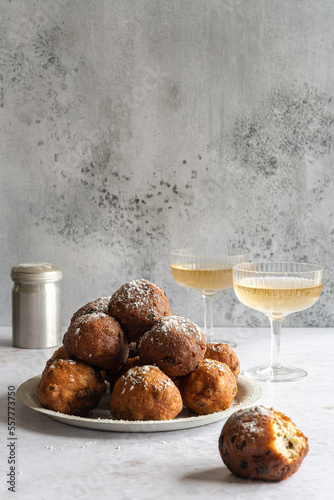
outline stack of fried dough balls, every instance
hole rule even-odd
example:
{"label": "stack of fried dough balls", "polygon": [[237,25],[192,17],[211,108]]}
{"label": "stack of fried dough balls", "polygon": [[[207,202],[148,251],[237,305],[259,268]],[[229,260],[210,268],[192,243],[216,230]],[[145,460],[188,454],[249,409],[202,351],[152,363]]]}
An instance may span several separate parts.
{"label": "stack of fried dough balls", "polygon": [[110,411],[113,418],[125,420],[169,420],[175,418],[185,406],[197,414],[207,414],[228,409],[237,393],[236,379],[239,372],[239,361],[234,352],[227,344],[207,344],[205,335],[198,326],[188,319],[172,313],[165,292],[157,285],[142,279],[128,281],[109,297],[102,297],[83,306],[74,313],[63,339],[63,344],[46,363],[38,388],[39,402],[43,407],[66,414],[85,416],[97,406],[106,392],[108,381],[110,388]]}

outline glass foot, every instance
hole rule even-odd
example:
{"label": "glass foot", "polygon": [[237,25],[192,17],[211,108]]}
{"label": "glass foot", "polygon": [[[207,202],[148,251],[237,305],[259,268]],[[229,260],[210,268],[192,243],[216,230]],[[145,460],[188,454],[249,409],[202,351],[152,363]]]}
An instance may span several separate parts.
{"label": "glass foot", "polygon": [[290,382],[300,380],[307,377],[307,372],[299,368],[287,367],[282,366],[278,368],[274,368],[270,366],[265,367],[263,366],[259,366],[244,371],[244,375],[256,380],[264,382]]}

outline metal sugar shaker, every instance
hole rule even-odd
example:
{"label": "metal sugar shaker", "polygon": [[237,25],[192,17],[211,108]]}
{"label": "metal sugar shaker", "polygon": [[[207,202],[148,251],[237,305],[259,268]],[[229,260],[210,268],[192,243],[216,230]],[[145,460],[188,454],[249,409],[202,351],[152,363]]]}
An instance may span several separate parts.
{"label": "metal sugar shaker", "polygon": [[31,263],[24,263],[14,267],[11,270],[11,277],[14,283],[12,290],[12,344],[17,347],[24,348],[43,348],[54,347],[62,343],[61,293],[60,281],[62,277],[62,272],[60,268],[48,263],[40,262],[33,262]]}

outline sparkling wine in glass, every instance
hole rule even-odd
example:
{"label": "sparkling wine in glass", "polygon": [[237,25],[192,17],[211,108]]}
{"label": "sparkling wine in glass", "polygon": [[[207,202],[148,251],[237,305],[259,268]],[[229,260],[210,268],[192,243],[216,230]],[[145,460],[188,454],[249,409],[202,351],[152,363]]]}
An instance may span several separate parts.
{"label": "sparkling wine in glass", "polygon": [[282,262],[246,263],[237,264],[233,269],[233,285],[236,295],[241,302],[247,306],[263,313],[268,317],[271,325],[271,362],[269,366],[259,366],[245,371],[244,374],[261,381],[272,382],[281,382],[298,380],[307,376],[307,371],[297,368],[282,366],[280,359],[280,351],[281,331],[283,319],[289,314],[307,309],[317,302],[321,292],[323,281],[323,267],[306,263]]}
{"label": "sparkling wine in glass", "polygon": [[[248,258],[248,251],[237,249],[227,249],[204,247],[197,247],[172,250],[170,256],[170,266],[172,275],[176,282],[182,286],[198,290],[202,294],[204,306],[204,331],[207,337],[208,342],[213,342],[213,304],[214,298],[219,291],[233,287],[233,275],[232,271],[233,267],[236,263],[243,262]],[[227,340],[223,342],[229,343],[232,348],[237,344]]]}

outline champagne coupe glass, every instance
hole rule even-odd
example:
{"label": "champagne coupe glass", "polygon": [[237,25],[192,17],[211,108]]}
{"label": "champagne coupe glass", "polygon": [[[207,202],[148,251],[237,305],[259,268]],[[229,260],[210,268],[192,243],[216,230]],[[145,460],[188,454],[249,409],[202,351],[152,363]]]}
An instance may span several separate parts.
{"label": "champagne coupe glass", "polygon": [[233,269],[233,284],[236,295],[241,302],[251,308],[266,314],[271,324],[271,362],[269,366],[260,366],[244,371],[245,375],[260,381],[271,382],[283,382],[299,380],[307,376],[307,371],[297,368],[282,366],[280,360],[280,349],[281,331],[283,319],[289,314],[309,308],[318,300],[322,289],[323,279],[323,267],[307,263],[279,262],[255,263],[238,263]]}
{"label": "champagne coupe glass", "polygon": [[[200,291],[202,295],[204,304],[204,331],[208,342],[213,342],[213,303],[215,295],[221,290],[227,289],[233,287],[232,269],[235,264],[245,261],[249,254],[247,250],[211,248],[205,246],[201,247],[172,250],[170,256],[170,264],[172,275],[176,282],[182,286]],[[237,346],[234,342],[223,341],[233,347]]]}

